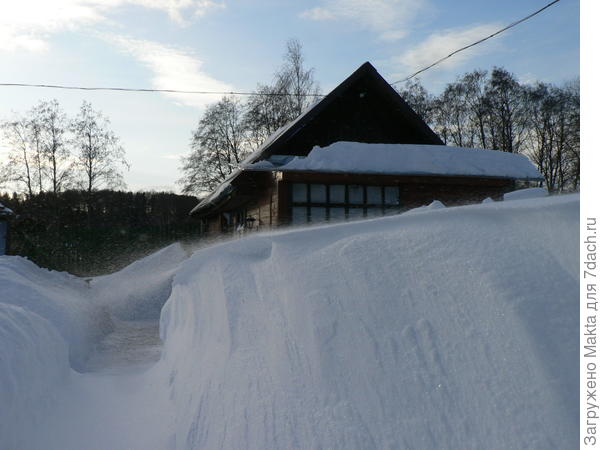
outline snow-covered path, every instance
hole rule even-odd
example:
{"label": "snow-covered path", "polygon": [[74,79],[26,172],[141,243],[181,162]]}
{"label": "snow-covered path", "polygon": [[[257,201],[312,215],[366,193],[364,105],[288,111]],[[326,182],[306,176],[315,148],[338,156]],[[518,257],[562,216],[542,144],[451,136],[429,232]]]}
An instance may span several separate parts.
{"label": "snow-covered path", "polygon": [[45,420],[41,421],[31,442],[30,449],[67,450],[168,450],[175,447],[171,437],[173,423],[172,404],[152,368],[160,358],[162,345],[159,335],[159,324],[157,320],[122,320],[112,317],[113,330],[95,345],[83,367],[81,373],[76,374],[73,382],[64,387],[60,393],[60,400],[45,414]]}
{"label": "snow-covered path", "polygon": [[97,373],[80,374],[59,393],[59,399],[46,415],[46,420],[41,422],[36,430],[32,430],[30,449],[62,450],[168,450],[174,447],[170,441],[173,427],[171,408],[167,393],[150,371],[129,374]]}
{"label": "snow-covered path", "polygon": [[159,324],[157,320],[127,321],[119,320],[113,318],[114,330],[99,342],[90,355],[83,368],[83,372],[97,372],[118,374],[120,373],[137,372],[148,368],[160,359],[162,345],[159,335]]}

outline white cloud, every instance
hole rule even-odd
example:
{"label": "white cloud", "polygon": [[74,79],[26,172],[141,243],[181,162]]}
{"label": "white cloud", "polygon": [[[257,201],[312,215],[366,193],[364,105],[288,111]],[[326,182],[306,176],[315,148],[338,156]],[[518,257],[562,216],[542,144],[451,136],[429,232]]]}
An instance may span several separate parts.
{"label": "white cloud", "polygon": [[408,31],[410,22],[419,14],[429,8],[428,1],[424,0],[325,0],[324,5],[307,10],[301,13],[301,17],[309,19],[322,21],[329,20],[343,20],[352,22],[363,28],[376,32],[382,39],[393,40],[403,37]]}
{"label": "white cloud", "polygon": [[0,13],[0,51],[13,51],[17,50],[38,51],[47,49],[47,40],[50,35],[62,31],[79,28],[108,20],[106,15],[118,8],[127,5],[133,5],[163,11],[168,14],[171,19],[181,24],[186,22],[185,17],[200,17],[212,9],[224,7],[223,3],[211,0],[16,0],[18,1],[4,1]]}
{"label": "white cloud", "polygon": [[[440,31],[432,34],[423,41],[402,54],[393,58],[394,65],[401,66],[404,71],[413,72],[423,68],[459,49],[491,34],[500,28],[500,24],[485,24],[464,28],[457,28]],[[453,56],[438,66],[450,69],[458,67],[474,57],[497,50],[499,37],[468,49]],[[408,75],[407,72],[401,75]]]}
{"label": "white cloud", "polygon": [[[232,86],[211,77],[202,70],[202,62],[189,51],[170,47],[151,41],[133,39],[128,37],[111,35],[104,38],[116,45],[122,50],[131,55],[149,69],[152,73],[152,88],[157,89],[170,89],[192,91],[207,91],[228,92],[234,90]],[[215,95],[164,93],[169,97],[175,99],[180,103],[190,106],[203,107],[210,103],[217,101],[223,96],[219,94]]]}

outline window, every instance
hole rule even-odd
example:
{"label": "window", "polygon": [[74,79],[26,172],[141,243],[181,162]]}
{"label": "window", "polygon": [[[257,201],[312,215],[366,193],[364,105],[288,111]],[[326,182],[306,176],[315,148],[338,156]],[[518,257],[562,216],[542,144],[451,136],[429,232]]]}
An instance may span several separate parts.
{"label": "window", "polygon": [[310,218],[311,222],[324,222],[326,218],[326,208],[324,207],[311,207],[310,210]]}
{"label": "window", "polygon": [[292,207],[292,224],[294,225],[303,224],[307,222],[307,208],[305,207]]}
{"label": "window", "polygon": [[398,186],[353,185],[335,184],[331,185],[319,184],[293,183],[291,195],[292,199],[292,224],[318,223],[328,220],[334,221],[345,219],[355,219],[365,217],[374,217],[395,214],[401,212],[400,201],[400,191]]}
{"label": "window", "polygon": [[326,192],[326,186],[323,184],[310,184],[310,203],[327,203]]}
{"label": "window", "polygon": [[348,191],[349,203],[352,204],[363,204],[364,202],[364,191],[363,186],[359,185],[349,185],[348,187]]}
{"label": "window", "polygon": [[369,217],[374,217],[381,216],[383,215],[383,211],[381,207],[370,207],[366,209],[367,215]]}
{"label": "window", "polygon": [[292,186],[292,201],[295,203],[303,203],[308,201],[307,194],[307,186],[306,184],[294,183]]}
{"label": "window", "polygon": [[367,186],[366,190],[367,194],[367,203],[370,204],[378,205],[382,204],[382,188],[379,186]]}
{"label": "window", "polygon": [[345,185],[329,185],[329,202],[332,203],[342,204],[346,203],[345,194]]}
{"label": "window", "polygon": [[341,220],[345,219],[345,208],[341,207],[332,207],[330,208],[329,209],[329,220]]}
{"label": "window", "polygon": [[355,219],[363,217],[363,208],[349,208],[348,213],[348,218],[351,219]]}
{"label": "window", "polygon": [[397,186],[386,186],[384,189],[384,198],[385,196],[384,203],[387,205],[398,205],[400,204],[399,197],[399,187]]}

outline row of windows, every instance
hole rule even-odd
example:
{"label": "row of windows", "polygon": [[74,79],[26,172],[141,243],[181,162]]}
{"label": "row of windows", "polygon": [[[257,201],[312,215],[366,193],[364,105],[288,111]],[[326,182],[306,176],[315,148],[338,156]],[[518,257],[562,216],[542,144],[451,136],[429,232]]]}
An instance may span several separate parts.
{"label": "row of windows", "polygon": [[346,220],[356,219],[364,217],[377,217],[385,215],[390,215],[399,213],[400,209],[396,207],[390,207],[386,208],[380,207],[327,207],[305,206],[292,206],[292,225],[301,224],[310,222],[315,223],[327,221]]}
{"label": "row of windows", "polygon": [[383,205],[396,206],[400,205],[399,190],[398,186],[375,186],[353,185],[334,185],[295,183],[292,186],[292,202],[295,204],[326,204],[349,205]]}

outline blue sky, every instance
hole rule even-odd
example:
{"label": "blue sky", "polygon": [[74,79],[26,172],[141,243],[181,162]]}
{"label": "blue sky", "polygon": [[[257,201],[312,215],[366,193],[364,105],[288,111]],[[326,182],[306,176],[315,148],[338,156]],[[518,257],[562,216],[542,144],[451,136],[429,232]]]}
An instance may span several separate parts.
{"label": "blue sky", "polygon": [[[371,61],[389,82],[398,80],[452,51],[489,34],[545,5],[549,0],[494,1],[478,0],[317,0],[313,1],[269,0],[22,0],[3,6],[0,21],[0,82],[132,87],[191,90],[252,90],[258,82],[268,83],[281,61],[287,39],[296,38],[303,44],[307,65],[313,68],[323,91],[329,91],[365,61]],[[83,100],[88,100],[110,118],[115,132],[120,136],[132,168],[125,176],[130,189],[177,190],[179,157],[188,152],[190,136],[206,104],[218,100],[220,96],[69,91],[0,87],[0,119],[10,118],[14,112],[24,112],[41,100],[56,98],[68,113],[74,115]],[[579,1],[562,0],[538,16],[424,73],[419,79],[434,94],[465,71],[503,66],[525,82],[538,80],[560,84],[579,76]],[[5,147],[0,142],[0,159],[5,156]]]}

